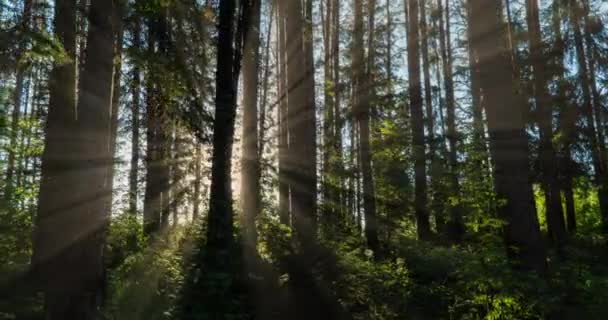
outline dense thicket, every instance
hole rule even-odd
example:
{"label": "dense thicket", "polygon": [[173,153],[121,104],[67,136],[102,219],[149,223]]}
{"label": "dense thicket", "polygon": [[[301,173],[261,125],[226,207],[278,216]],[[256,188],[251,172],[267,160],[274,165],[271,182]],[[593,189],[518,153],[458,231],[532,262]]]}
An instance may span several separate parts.
{"label": "dense thicket", "polygon": [[607,78],[608,34],[605,27],[608,5],[598,0],[405,0],[400,2],[385,0],[218,0],[25,0],[0,3],[0,319],[603,319],[607,317],[608,261],[605,251],[608,228]]}

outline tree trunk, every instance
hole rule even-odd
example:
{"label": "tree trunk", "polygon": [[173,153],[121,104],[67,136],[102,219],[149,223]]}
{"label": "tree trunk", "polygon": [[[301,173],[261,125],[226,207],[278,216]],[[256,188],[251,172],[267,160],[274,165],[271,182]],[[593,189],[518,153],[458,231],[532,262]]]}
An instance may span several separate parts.
{"label": "tree trunk", "polygon": [[194,170],[194,180],[193,205],[193,212],[192,221],[196,221],[199,219],[201,210],[201,183],[203,178],[202,167],[203,158],[202,155],[203,153],[202,146],[195,140],[193,144],[195,149],[194,156],[194,163],[195,161]]}
{"label": "tree trunk", "polygon": [[[600,158],[600,163],[603,168],[603,179],[601,180],[600,191],[603,197],[604,207],[608,206],[608,175],[607,173],[608,167],[605,136],[605,124],[603,108],[600,95],[597,87],[596,74],[596,69],[600,67],[597,63],[597,49],[593,46],[592,31],[590,30],[589,11],[589,7],[588,0],[582,0],[584,19],[585,26],[584,31],[585,44],[587,48],[587,55],[589,75],[590,86],[592,97],[592,101],[593,111],[597,133],[597,140]],[[604,232],[608,234],[608,211],[602,211],[602,219]]]}
{"label": "tree trunk", "polygon": [[[131,153],[129,177],[129,212],[135,215],[137,214],[138,193],[139,171],[140,147],[140,117],[141,69],[139,64],[135,63],[132,70],[131,89],[132,100],[131,103]],[[133,37],[132,48],[138,52],[141,48],[141,20],[136,13],[133,23]]]}
{"label": "tree trunk", "polygon": [[[467,35],[469,40],[467,45],[470,77],[470,86],[472,101],[473,127],[473,142],[475,151],[481,153],[480,159],[486,158],[487,152],[485,140],[485,132],[483,115],[482,96],[479,70],[478,67],[479,56],[477,56],[476,52],[473,48],[472,43],[471,28],[467,28]],[[467,17],[471,14],[471,8],[470,7],[471,3],[470,0],[467,4]],[[481,167],[486,168],[486,164],[482,161],[478,161],[478,166]]]}
{"label": "tree trunk", "polygon": [[560,11],[562,6],[557,1],[553,3],[552,28],[555,35],[553,50],[555,55],[556,63],[560,68],[557,73],[559,81],[557,103],[560,107],[559,120],[560,131],[563,137],[560,158],[558,164],[560,173],[562,177],[561,188],[565,198],[567,223],[568,232],[572,234],[576,231],[576,221],[573,188],[573,164],[571,147],[576,138],[576,124],[578,117],[578,112],[575,107],[569,105],[567,100],[564,76],[564,61],[565,45],[561,31],[561,24],[562,16]]}
{"label": "tree trunk", "polygon": [[312,30],[311,3],[307,0],[303,9],[300,1],[291,1],[287,5],[286,34],[290,36],[287,45],[287,86],[289,93],[288,106],[288,124],[290,144],[289,159],[289,176],[291,184],[291,207],[293,211],[293,223],[296,231],[297,237],[304,248],[312,246],[316,235],[316,122],[314,92],[314,72],[312,42]]}
{"label": "tree trunk", "polygon": [[534,96],[536,104],[538,123],[540,134],[540,144],[539,149],[542,172],[541,171],[544,193],[547,219],[550,236],[559,248],[565,240],[566,232],[561,197],[561,193],[557,178],[557,160],[553,145],[553,111],[551,105],[551,100],[548,91],[548,80],[545,70],[545,56],[543,52],[543,48],[539,16],[538,0],[527,0],[526,7],[526,15],[528,27],[528,39],[534,79]]}
{"label": "tree trunk", "polygon": [[258,88],[260,32],[260,24],[261,6],[260,1],[256,1],[253,8],[251,24],[245,43],[243,61],[243,98],[242,143],[241,176],[241,198],[242,214],[241,219],[245,246],[254,251],[257,243],[257,235],[255,221],[260,209],[260,182],[259,178],[260,162],[258,155],[258,104]]}
{"label": "tree trunk", "polygon": [[456,197],[457,204],[450,204],[450,221],[448,225],[448,236],[452,241],[459,242],[463,237],[465,230],[462,214],[463,209],[460,200],[461,196],[460,191],[458,156],[458,145],[459,141],[456,125],[456,121],[453,72],[453,64],[451,40],[450,7],[450,0],[445,0],[445,13],[442,3],[443,0],[438,0],[439,28],[443,64],[444,82],[446,97],[446,115],[447,137],[449,148],[448,156],[449,170],[449,180],[451,192],[451,196]]}
{"label": "tree trunk", "polygon": [[574,35],[574,42],[578,65],[580,83],[582,90],[583,104],[581,113],[585,120],[586,124],[585,133],[589,141],[591,151],[596,183],[598,186],[598,197],[600,205],[600,211],[604,228],[608,233],[608,177],[606,173],[605,153],[602,153],[603,144],[599,139],[604,135],[598,135],[602,128],[596,128],[594,117],[594,107],[591,94],[592,85],[589,73],[589,68],[582,36],[580,16],[581,9],[577,6],[576,2],[571,0],[569,10],[571,15],[570,20]]}
{"label": "tree trunk", "polygon": [[278,143],[279,155],[279,178],[279,210],[280,220],[282,224],[289,225],[291,221],[289,200],[290,196],[290,183],[288,180],[288,155],[289,151],[288,130],[288,97],[290,93],[287,88],[287,61],[286,63],[287,49],[286,20],[286,3],[280,0],[277,0],[277,29],[278,59],[279,71],[277,76],[279,103],[278,113],[279,125],[279,139]]}
{"label": "tree trunk", "polygon": [[333,84],[334,88],[333,94],[334,120],[333,136],[334,140],[333,150],[335,167],[334,165],[336,179],[335,184],[335,199],[337,207],[336,213],[341,217],[345,218],[346,198],[344,180],[344,169],[342,143],[342,137],[343,119],[341,116],[341,97],[342,89],[340,81],[340,34],[341,30],[340,25],[340,0],[330,0],[333,2],[332,9],[332,21],[331,25],[332,29],[331,51]]}
{"label": "tree trunk", "polygon": [[[147,111],[146,116],[147,141],[146,164],[146,187],[144,197],[144,232],[149,235],[160,230],[169,213],[169,169],[170,129],[167,110],[169,101],[166,96],[165,88],[159,85],[160,81],[159,76],[162,71],[155,68],[154,64],[150,64],[147,71],[146,96]],[[167,19],[165,10],[157,15],[150,17],[148,23],[148,51],[150,55],[157,55],[166,56],[168,47]]]}
{"label": "tree trunk", "polygon": [[420,76],[419,29],[419,18],[418,14],[419,8],[418,0],[407,0],[408,14],[408,28],[407,36],[409,93],[412,131],[412,145],[414,150],[415,192],[415,214],[417,222],[417,233],[419,238],[425,240],[430,238],[431,234],[428,210],[427,209],[427,196],[426,167],[424,135],[422,97]]}
{"label": "tree trunk", "polygon": [[529,175],[528,152],[528,144],[525,128],[526,123],[524,119],[525,107],[523,100],[518,98],[514,90],[513,68],[507,43],[507,35],[501,20],[501,5],[499,0],[469,0],[470,9],[469,24],[472,47],[479,59],[477,65],[479,70],[490,138],[490,147],[494,168],[494,181],[496,196],[504,203],[499,206],[499,214],[505,221],[505,239],[508,253],[517,269],[530,270],[543,274],[546,268],[545,251],[541,238]]}
{"label": "tree trunk", "polygon": [[[39,208],[34,236],[33,266],[43,280],[46,300],[46,319],[97,319],[103,297],[104,277],[103,250],[106,230],[110,215],[107,204],[111,201],[110,177],[112,160],[111,147],[111,124],[114,31],[112,27],[112,17],[115,3],[110,1],[92,0],[89,16],[90,30],[87,37],[87,59],[81,75],[80,96],[78,100],[78,108],[74,108],[75,98],[74,63],[55,67],[52,73],[50,102],[39,201]],[[59,37],[70,56],[75,57],[75,1],[57,1],[55,25]]]}
{"label": "tree trunk", "polygon": [[[17,142],[21,112],[22,101],[26,69],[21,63],[17,68],[14,93],[13,98],[13,109],[11,115],[11,119],[8,155],[4,198],[10,201],[12,197],[15,181],[14,182],[16,155],[18,149]],[[20,28],[22,29],[22,34],[26,34],[30,28],[32,13],[32,0],[25,0],[24,3],[23,11]],[[20,60],[26,49],[25,37],[19,43],[17,55],[17,59]]]}
{"label": "tree trunk", "polygon": [[233,244],[233,205],[231,177],[231,166],[232,150],[234,139],[237,98],[238,71],[237,64],[241,64],[236,58],[239,54],[234,47],[235,42],[240,40],[235,37],[234,23],[236,8],[235,0],[220,1],[220,8],[218,32],[215,109],[215,118],[213,132],[213,144],[210,195],[206,248],[208,252],[208,262],[219,268],[223,268],[229,265],[230,259],[230,250]]}
{"label": "tree trunk", "polygon": [[[358,124],[359,128],[359,137],[360,155],[359,162],[363,180],[363,200],[365,219],[365,236],[369,247],[374,253],[377,258],[380,254],[379,250],[378,231],[378,225],[376,216],[375,195],[373,181],[371,161],[370,138],[370,93],[373,82],[371,73],[373,72],[373,56],[368,59],[367,73],[365,69],[363,35],[364,37],[363,18],[363,9],[361,0],[356,0],[354,4],[354,17],[353,44],[354,52],[352,61],[354,93],[353,113]],[[374,49],[371,45],[373,42],[373,24],[375,9],[375,1],[371,0],[368,4],[369,8],[370,20],[368,55],[373,55],[372,50]]]}
{"label": "tree trunk", "polygon": [[335,98],[336,84],[334,83],[333,66],[335,59],[332,58],[333,46],[332,42],[334,38],[333,36],[334,28],[332,28],[335,1],[327,1],[327,5],[323,13],[324,67],[324,88],[323,147],[323,172],[322,176],[323,180],[323,210],[322,214],[324,235],[327,238],[332,238],[336,235],[335,231],[339,218],[337,215],[337,209],[335,177],[336,174],[335,169],[334,149],[335,143]]}

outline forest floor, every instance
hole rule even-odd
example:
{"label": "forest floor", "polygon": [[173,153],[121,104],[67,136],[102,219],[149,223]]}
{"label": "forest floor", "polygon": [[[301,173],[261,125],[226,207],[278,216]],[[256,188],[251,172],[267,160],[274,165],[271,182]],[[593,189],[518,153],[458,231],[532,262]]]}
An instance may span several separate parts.
{"label": "forest floor", "polygon": [[[465,239],[463,244],[456,246],[416,241],[404,235],[398,235],[387,249],[384,260],[375,261],[357,237],[346,237],[339,242],[320,243],[312,256],[297,254],[292,247],[290,236],[279,227],[269,226],[260,240],[258,255],[246,264],[240,248],[234,248],[232,266],[222,270],[211,270],[199,262],[205,249],[200,228],[179,226],[153,240],[133,237],[134,225],[118,221],[110,230],[107,250],[108,276],[107,299],[104,308],[104,319],[120,320],[191,319],[317,319],[372,320],[397,319],[608,319],[608,263],[605,256],[606,241],[601,237],[574,237],[560,257],[550,250],[548,275],[541,278],[512,271],[504,254],[504,248],[499,240],[491,237]],[[42,294],[19,290],[11,296],[0,299],[0,319],[42,319]]]}

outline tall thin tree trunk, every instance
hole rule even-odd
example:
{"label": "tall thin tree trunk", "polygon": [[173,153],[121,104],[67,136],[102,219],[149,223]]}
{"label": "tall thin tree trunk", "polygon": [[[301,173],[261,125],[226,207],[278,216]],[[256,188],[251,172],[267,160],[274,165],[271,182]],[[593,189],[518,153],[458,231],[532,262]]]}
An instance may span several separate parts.
{"label": "tall thin tree trunk", "polygon": [[538,0],[527,0],[526,5],[526,15],[528,27],[528,39],[534,78],[534,91],[540,135],[540,161],[542,168],[542,174],[547,220],[550,236],[559,248],[565,240],[566,232],[561,197],[561,193],[557,178],[557,160],[553,145],[553,111],[551,105],[551,100],[548,91],[548,80],[545,70],[545,56],[543,52],[543,48],[539,16]]}
{"label": "tall thin tree trunk", "polygon": [[291,205],[293,212],[293,222],[299,242],[306,248],[313,245],[316,234],[316,122],[314,92],[314,72],[312,42],[312,30],[311,3],[307,0],[303,8],[299,1],[294,1],[287,3],[287,26],[286,33],[290,36],[287,45],[287,87],[290,94],[288,102],[288,122],[290,145],[289,157],[291,189]]}
{"label": "tall thin tree trunk", "polygon": [[[369,247],[377,257],[379,254],[378,225],[376,215],[375,196],[371,164],[370,135],[369,123],[370,119],[371,96],[369,92],[373,83],[371,74],[373,71],[373,56],[368,60],[367,73],[365,68],[363,36],[364,36],[363,19],[363,8],[361,0],[356,0],[354,4],[354,17],[353,46],[354,50],[353,59],[353,76],[354,94],[353,113],[359,127],[359,159],[360,171],[362,175],[363,193],[363,200],[365,219],[365,236]],[[368,48],[370,50],[367,55],[373,55],[372,50],[373,37],[370,35],[374,32],[373,27],[374,22],[370,22],[369,37],[371,39]],[[375,1],[368,2],[369,7],[370,21],[374,19],[373,16],[375,12]]]}
{"label": "tall thin tree trunk", "polygon": [[445,94],[447,138],[449,149],[447,153],[447,158],[449,165],[448,176],[448,180],[450,184],[450,195],[456,198],[457,204],[449,204],[450,214],[450,220],[448,224],[448,235],[451,240],[458,242],[464,234],[464,224],[462,218],[462,208],[459,203],[460,195],[460,185],[458,177],[458,165],[457,154],[458,134],[456,128],[453,71],[452,53],[451,44],[449,0],[445,1],[445,9],[444,11],[443,0],[438,0],[439,34],[439,38],[442,63],[443,79],[445,90]]}
{"label": "tall thin tree trunk", "polygon": [[202,147],[196,139],[193,143],[195,151],[194,154],[194,187],[193,198],[192,202],[193,206],[192,220],[197,221],[200,215],[201,209],[201,186],[203,177],[202,170]]}
{"label": "tall thin tree trunk", "polygon": [[[12,197],[15,182],[14,175],[15,177],[16,156],[18,148],[17,143],[19,124],[21,116],[22,100],[23,97],[26,67],[19,63],[16,73],[15,86],[13,97],[13,109],[11,115],[11,119],[7,165],[6,178],[4,198],[10,201]],[[25,0],[21,20],[20,26],[22,34],[26,34],[30,28],[32,13],[32,0]],[[20,41],[17,54],[17,59],[20,59],[25,52],[26,48],[25,38]]]}
{"label": "tall thin tree trunk", "polygon": [[[593,113],[595,120],[595,125],[597,133],[597,140],[600,157],[600,162],[603,168],[603,172],[604,176],[602,180],[600,188],[604,198],[605,205],[608,205],[608,166],[606,142],[605,137],[606,133],[605,126],[605,112],[603,108],[600,95],[597,86],[596,71],[599,66],[597,59],[597,50],[594,46],[592,36],[591,23],[589,18],[590,10],[588,0],[582,0],[584,16],[584,34],[588,64],[590,86],[592,98]],[[602,217],[604,232],[608,234],[608,212],[603,212]]]}
{"label": "tall thin tree trunk", "polygon": [[581,9],[577,6],[577,2],[572,0],[570,3],[570,21],[574,35],[574,42],[578,65],[580,84],[582,89],[583,103],[581,114],[586,123],[585,133],[589,141],[591,151],[596,183],[598,186],[598,197],[600,205],[600,211],[604,229],[608,230],[608,178],[606,170],[605,154],[602,153],[602,147],[603,143],[599,143],[601,135],[597,135],[601,128],[596,128],[594,116],[594,108],[591,90],[592,85],[589,72],[589,67],[585,50],[583,35],[581,29],[581,21],[580,13]]}
{"label": "tall thin tree trunk", "polygon": [[345,188],[343,175],[344,169],[342,143],[342,135],[343,121],[341,115],[341,96],[342,90],[340,81],[340,34],[341,30],[340,25],[340,0],[332,0],[332,8],[331,21],[330,25],[332,29],[331,49],[332,69],[333,97],[334,116],[333,133],[333,149],[335,176],[335,190],[334,199],[337,206],[336,214],[344,218],[345,204]]}
{"label": "tall thin tree trunk", "polygon": [[[170,145],[170,138],[167,106],[169,102],[166,96],[165,88],[159,85],[159,74],[163,70],[156,70],[154,64],[149,64],[146,76],[146,103],[147,107],[146,114],[147,143],[146,162],[146,184],[144,198],[144,233],[151,234],[160,230],[169,212],[169,162],[168,156]],[[148,18],[148,54],[166,55],[168,47],[167,16],[166,9],[156,15]]]}
{"label": "tall thin tree trunk", "polygon": [[543,275],[546,268],[545,251],[541,238],[529,175],[528,144],[525,128],[526,122],[524,118],[525,104],[514,92],[515,84],[512,75],[513,68],[507,43],[507,35],[502,20],[500,0],[468,0],[470,5],[469,24],[472,48],[479,58],[478,64],[490,139],[490,151],[492,156],[495,191],[498,198],[505,202],[499,206],[499,214],[505,221],[505,240],[508,253],[517,268],[534,271]]}
{"label": "tall thin tree trunk", "polygon": [[335,190],[335,165],[333,157],[335,133],[335,108],[334,106],[336,85],[333,82],[333,64],[336,60],[331,57],[333,48],[332,44],[334,28],[332,28],[334,5],[335,1],[326,1],[327,5],[323,13],[324,69],[324,94],[323,139],[323,169],[322,173],[323,187],[323,209],[322,216],[325,233],[325,237],[333,237],[335,234],[335,229],[337,222],[337,216]]}
{"label": "tall thin tree trunk", "polygon": [[286,57],[287,53],[286,22],[286,3],[280,0],[277,0],[277,44],[278,62],[279,70],[277,76],[279,103],[278,111],[279,127],[278,151],[279,155],[279,178],[279,213],[281,224],[290,225],[290,208],[289,204],[290,190],[288,178],[288,173],[287,156],[289,151],[288,130],[288,101],[289,93],[287,89],[287,68]]}
{"label": "tall thin tree trunk", "polygon": [[407,0],[406,6],[408,7],[408,29],[407,35],[409,94],[412,132],[412,145],[414,150],[415,192],[415,214],[417,222],[417,233],[419,238],[425,240],[430,238],[431,234],[427,202],[426,163],[425,154],[422,98],[420,77],[419,26],[419,7],[418,0]]}
{"label": "tall thin tree trunk", "polygon": [[[139,64],[135,63],[132,70],[131,89],[131,94],[132,98],[131,105],[131,153],[129,177],[129,211],[133,214],[137,214],[138,194],[139,171],[140,149],[140,119],[141,69]],[[137,14],[133,22],[133,35],[132,46],[134,50],[141,50],[141,20]]]}
{"label": "tall thin tree trunk", "polygon": [[243,228],[244,243],[250,250],[255,250],[257,239],[255,220],[260,210],[260,182],[259,178],[260,164],[258,149],[258,101],[259,67],[260,25],[261,5],[260,1],[255,1],[252,14],[251,25],[245,43],[243,61],[243,103],[242,139],[241,180],[241,203],[242,209],[241,224]]}
{"label": "tall thin tree trunk", "polygon": [[557,74],[559,83],[557,97],[557,103],[560,107],[559,120],[560,131],[563,137],[562,144],[561,153],[558,166],[562,177],[561,185],[561,189],[564,194],[568,232],[572,234],[576,231],[576,220],[573,189],[573,174],[572,145],[576,139],[575,130],[578,114],[577,108],[567,104],[566,89],[564,86],[564,55],[565,45],[561,30],[561,24],[562,16],[561,12],[562,6],[558,1],[553,2],[552,23],[552,27],[555,37],[553,49],[555,56],[556,64],[560,66]]}
{"label": "tall thin tree trunk", "polygon": [[212,170],[206,248],[208,252],[208,263],[219,268],[228,267],[230,259],[230,252],[233,242],[233,205],[231,177],[231,166],[232,150],[234,139],[237,98],[237,89],[240,61],[236,59],[239,54],[234,47],[235,42],[240,40],[235,37],[234,23],[236,8],[235,0],[220,1],[220,8],[218,31],[215,110],[215,118],[213,132]]}

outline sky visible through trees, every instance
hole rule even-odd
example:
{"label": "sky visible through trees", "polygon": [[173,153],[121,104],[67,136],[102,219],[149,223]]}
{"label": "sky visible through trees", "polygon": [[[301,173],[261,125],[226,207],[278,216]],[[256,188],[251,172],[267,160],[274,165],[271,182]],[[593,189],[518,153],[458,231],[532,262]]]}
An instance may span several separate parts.
{"label": "sky visible through trees", "polygon": [[0,0],[0,319],[608,319],[608,90],[608,3],[599,0]]}

